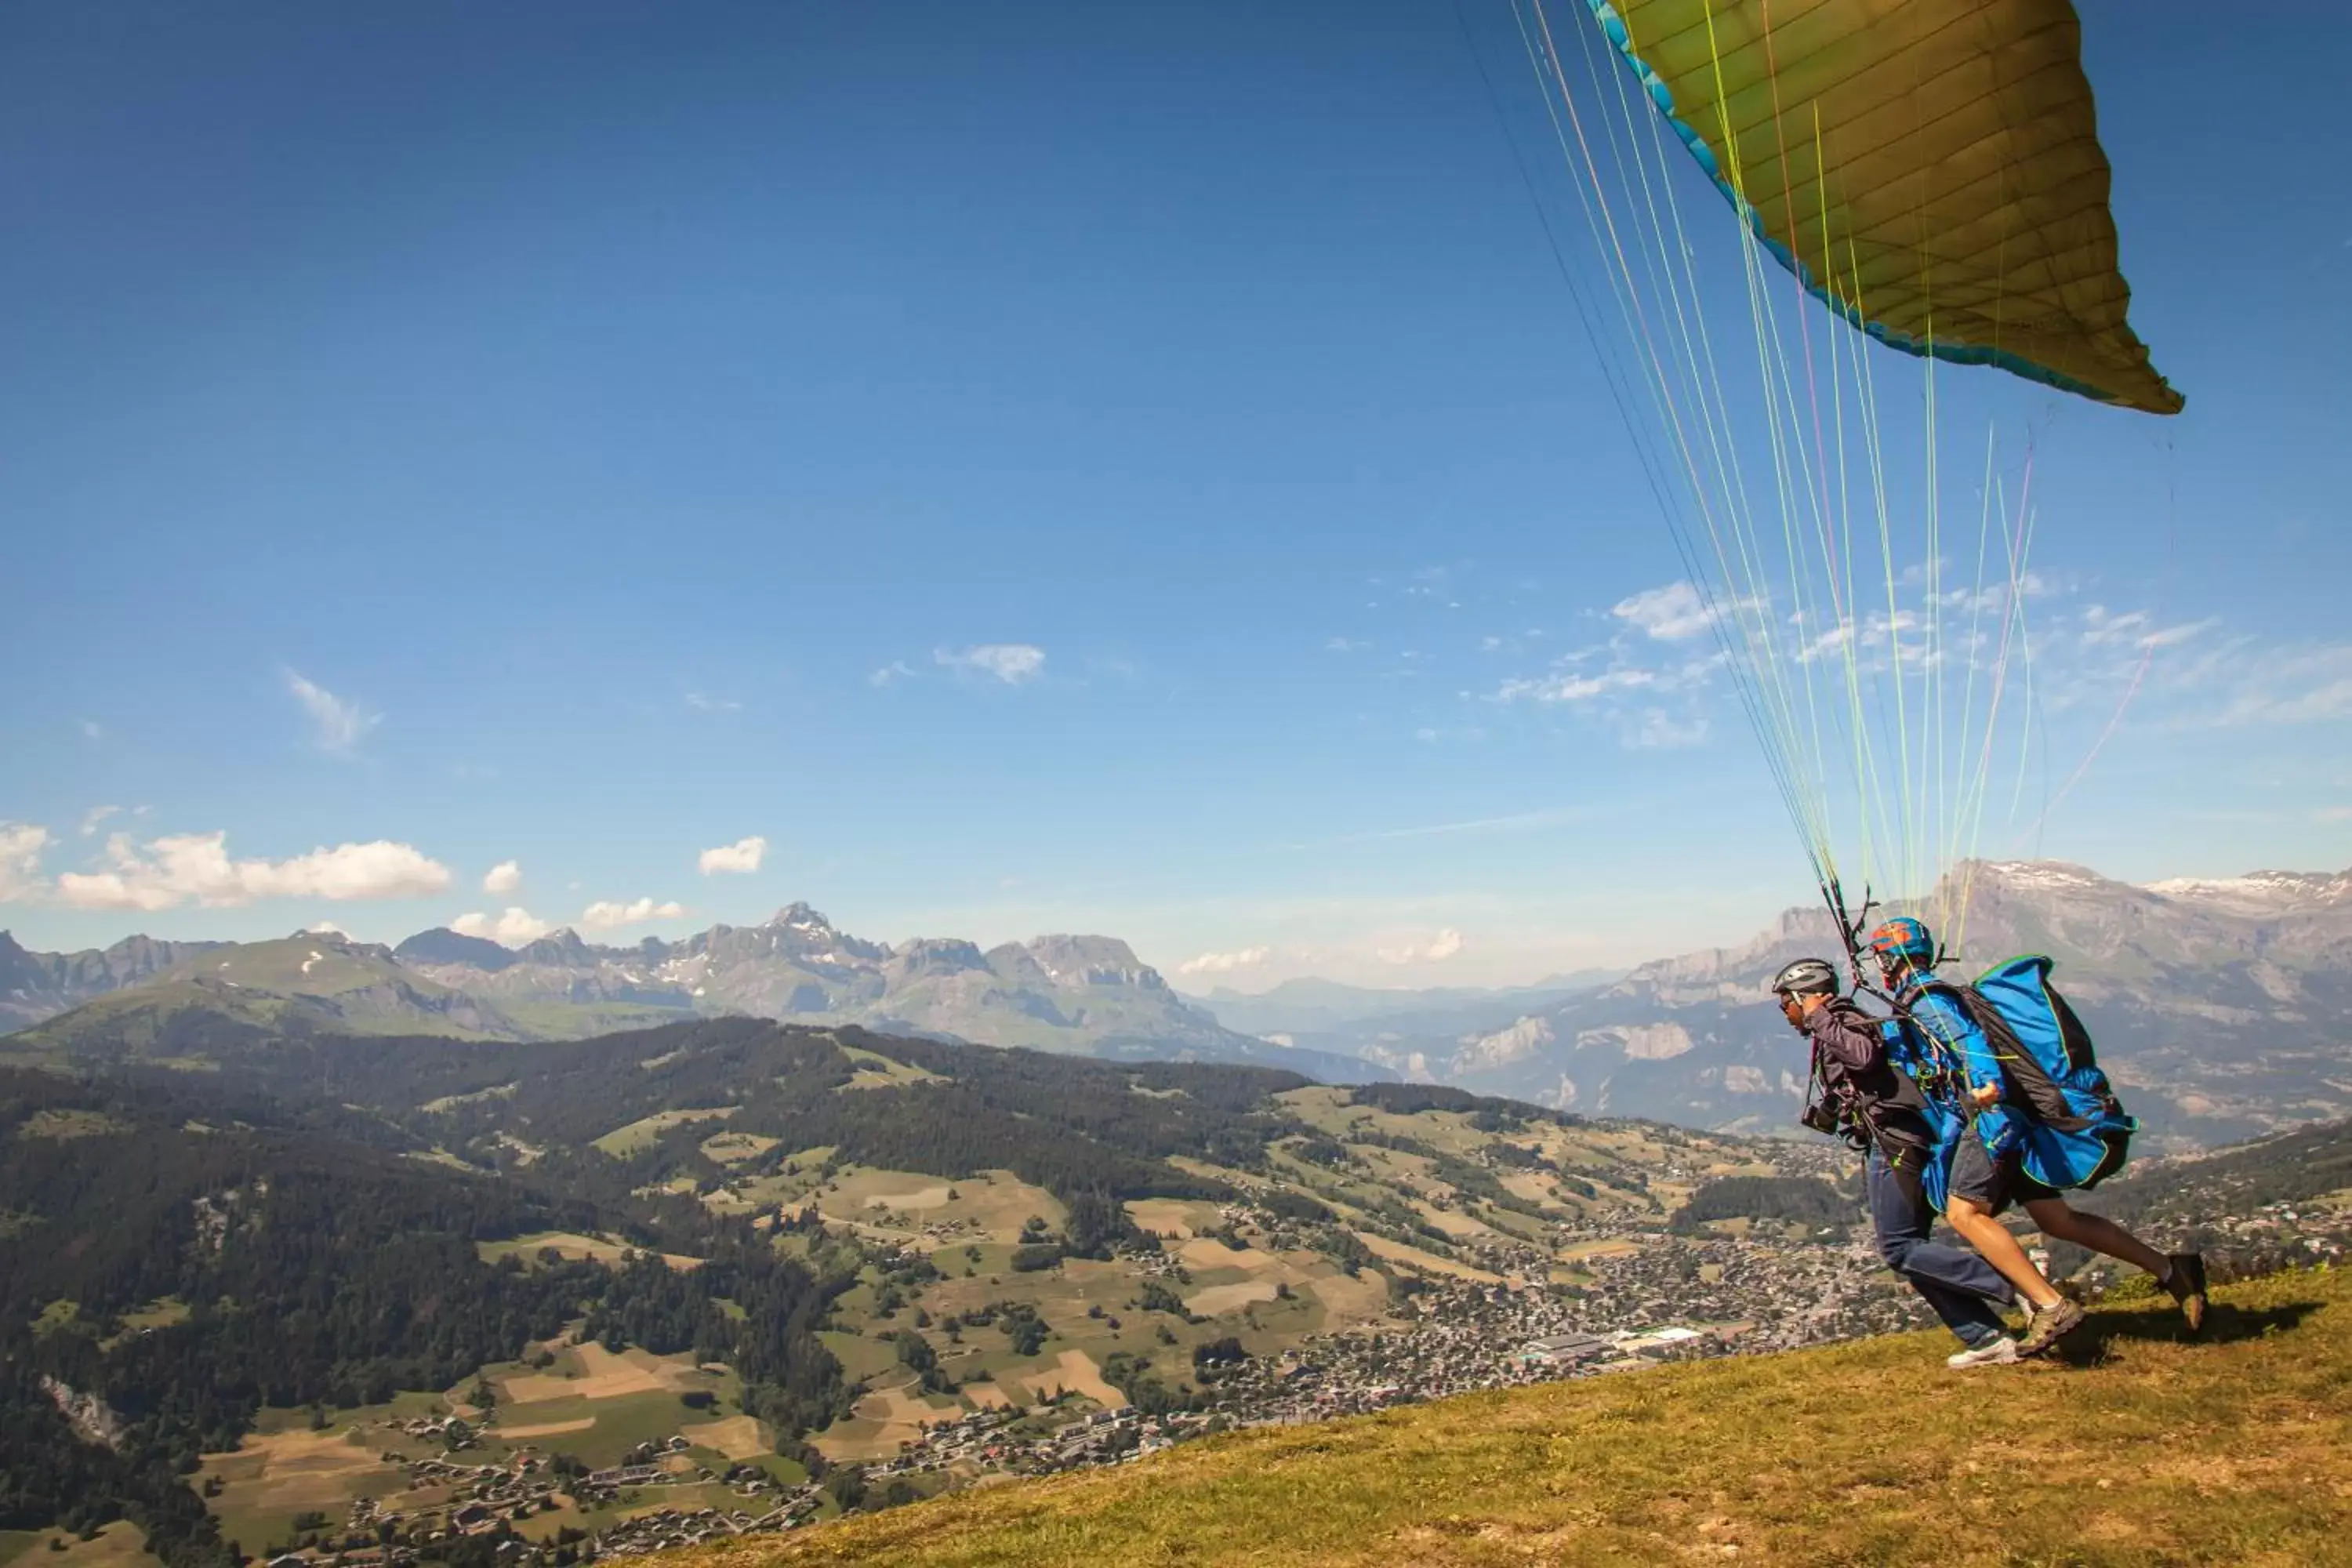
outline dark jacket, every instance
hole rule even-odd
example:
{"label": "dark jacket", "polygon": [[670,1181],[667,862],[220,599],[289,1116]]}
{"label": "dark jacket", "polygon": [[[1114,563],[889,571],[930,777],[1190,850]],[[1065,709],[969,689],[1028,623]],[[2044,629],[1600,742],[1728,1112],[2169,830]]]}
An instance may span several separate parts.
{"label": "dark jacket", "polygon": [[1916,1084],[1889,1060],[1882,1032],[1884,1025],[1842,996],[1815,1010],[1805,1026],[1812,1051],[1812,1068],[1833,1103],[1844,1103],[1860,1118],[1881,1150],[1893,1162],[1898,1148],[1932,1149],[1937,1141],[1927,1116],[1927,1102]]}

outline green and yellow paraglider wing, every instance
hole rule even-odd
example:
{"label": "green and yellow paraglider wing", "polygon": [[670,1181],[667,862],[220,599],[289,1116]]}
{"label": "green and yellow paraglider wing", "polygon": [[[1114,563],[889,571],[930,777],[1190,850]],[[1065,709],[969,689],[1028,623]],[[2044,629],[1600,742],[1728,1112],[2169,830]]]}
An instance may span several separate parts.
{"label": "green and yellow paraglider wing", "polygon": [[2093,94],[2079,62],[2080,26],[2070,0],[1587,0],[1597,20],[1698,160],[1768,246],[1829,307],[1889,346],[1942,360],[1989,364],[2100,401],[2167,415],[2183,406],[2126,321],[2130,290],[2118,270],[2108,162],[2097,140]]}

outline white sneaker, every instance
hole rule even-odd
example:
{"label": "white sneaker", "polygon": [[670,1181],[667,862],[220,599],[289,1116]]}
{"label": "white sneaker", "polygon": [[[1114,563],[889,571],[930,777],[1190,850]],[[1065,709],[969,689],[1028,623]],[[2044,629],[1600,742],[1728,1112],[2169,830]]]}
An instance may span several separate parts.
{"label": "white sneaker", "polygon": [[2017,1342],[2012,1336],[2003,1335],[1982,1345],[1959,1352],[1947,1357],[1947,1366],[1951,1369],[1963,1370],[1982,1366],[2015,1364],[2021,1359]]}

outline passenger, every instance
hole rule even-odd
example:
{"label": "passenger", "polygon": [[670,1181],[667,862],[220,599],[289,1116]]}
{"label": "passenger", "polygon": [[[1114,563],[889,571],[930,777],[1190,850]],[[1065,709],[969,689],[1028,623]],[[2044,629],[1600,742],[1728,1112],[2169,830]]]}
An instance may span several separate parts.
{"label": "passenger", "polygon": [[[2028,1173],[2024,1162],[2028,1140],[2053,1131],[2049,1111],[2019,1089],[1992,1043],[1955,987],[1935,979],[1936,946],[1927,928],[1914,919],[1888,921],[1868,941],[1914,1047],[1924,1058],[1953,1060],[1966,1079],[1958,1088],[1969,1122],[1953,1155],[1946,1215],[1950,1223],[2015,1289],[2031,1310],[2032,1324],[2019,1354],[2040,1355],[2084,1321],[2084,1309],[2053,1288],[1998,1216],[2012,1203],[2021,1204],[2040,1233],[2134,1265],[2150,1273],[2179,1304],[2192,1332],[2201,1328],[2206,1304],[2206,1272],[2200,1253],[2163,1255],[2108,1218],[2072,1209],[2058,1189]],[[2081,1118],[2067,1133],[2105,1148],[2084,1184],[2120,1165],[2132,1125],[2109,1100],[2105,1113]]]}
{"label": "passenger", "polygon": [[1882,1032],[1885,1026],[1840,995],[1838,973],[1825,960],[1800,959],[1781,970],[1771,984],[1786,1020],[1811,1039],[1813,1079],[1826,1096],[1827,1116],[1809,1108],[1807,1121],[1819,1131],[1847,1133],[1865,1150],[1864,1185],[1878,1252],[1888,1267],[1907,1280],[1963,1345],[1946,1363],[1956,1369],[2015,1363],[2020,1347],[1995,1307],[2018,1300],[2011,1283],[1977,1254],[1929,1239],[1936,1217],[1928,1183],[1941,1174],[1937,1163],[1948,1142],[1939,1135],[1937,1114],[1914,1080],[1890,1061]]}

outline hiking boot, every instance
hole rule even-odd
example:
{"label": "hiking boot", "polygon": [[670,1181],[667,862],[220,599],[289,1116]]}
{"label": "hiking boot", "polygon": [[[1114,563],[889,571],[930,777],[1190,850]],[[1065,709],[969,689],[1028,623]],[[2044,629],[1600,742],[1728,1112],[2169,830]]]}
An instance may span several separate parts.
{"label": "hiking boot", "polygon": [[2084,1310],[2070,1299],[2062,1298],[2058,1304],[2034,1312],[2032,1329],[2018,1348],[2021,1357],[2038,1357],[2054,1347],[2058,1341],[2082,1325],[2087,1320]]}
{"label": "hiking boot", "polygon": [[2015,1364],[2021,1358],[2019,1344],[2013,1337],[2005,1334],[1948,1356],[1946,1366],[1955,1370],[1965,1370],[1982,1366]]}
{"label": "hiking boot", "polygon": [[2190,1252],[2168,1256],[2170,1276],[2164,1287],[2179,1306],[2191,1333],[2201,1331],[2207,1306],[2207,1278],[2201,1253]]}

